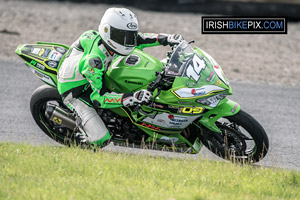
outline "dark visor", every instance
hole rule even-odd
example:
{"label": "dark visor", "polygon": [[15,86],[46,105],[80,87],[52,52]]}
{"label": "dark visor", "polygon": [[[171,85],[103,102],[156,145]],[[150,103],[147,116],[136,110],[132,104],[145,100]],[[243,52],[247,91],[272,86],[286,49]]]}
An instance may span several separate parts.
{"label": "dark visor", "polygon": [[110,37],[111,39],[119,44],[126,46],[134,46],[136,45],[137,31],[127,31],[118,29],[111,26]]}

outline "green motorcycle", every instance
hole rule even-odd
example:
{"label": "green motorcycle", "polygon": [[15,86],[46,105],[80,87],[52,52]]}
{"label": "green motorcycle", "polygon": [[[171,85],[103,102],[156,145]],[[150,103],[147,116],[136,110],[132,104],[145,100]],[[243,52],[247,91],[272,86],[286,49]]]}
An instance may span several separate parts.
{"label": "green motorcycle", "polygon": [[[99,109],[98,113],[110,131],[111,140],[114,144],[137,148],[145,148],[194,154],[199,153],[203,145],[211,151],[224,159],[251,162],[256,162],[262,159],[267,153],[269,146],[268,138],[263,128],[252,116],[241,110],[239,104],[225,97],[232,94],[231,87],[221,68],[213,58],[202,50],[196,47],[192,48],[190,43],[183,41],[169,52],[166,59],[161,61],[140,50],[136,49],[127,57],[119,56],[114,59],[104,76],[104,83],[110,91],[120,93],[134,92],[144,88],[154,93],[150,104],[131,107],[123,107],[111,109]],[[31,113],[36,123],[46,134],[59,143],[67,145],[78,144],[79,140],[75,134],[78,130],[76,123],[76,115],[69,110],[63,103],[57,89],[57,73],[61,64],[62,58],[69,48],[68,46],[61,44],[39,42],[35,44],[29,44],[19,45],[16,52],[25,62],[32,72],[46,84],[35,90],[30,101]]]}

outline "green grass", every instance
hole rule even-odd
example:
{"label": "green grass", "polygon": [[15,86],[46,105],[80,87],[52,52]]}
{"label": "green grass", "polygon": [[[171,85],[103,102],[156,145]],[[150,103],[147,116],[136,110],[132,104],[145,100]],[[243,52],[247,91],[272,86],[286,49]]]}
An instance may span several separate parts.
{"label": "green grass", "polygon": [[77,148],[73,148],[49,146],[33,146],[22,144],[0,143],[0,199],[164,199],[168,200],[175,199],[247,199],[251,200],[256,199],[300,199],[300,176],[298,172],[247,166],[241,166],[225,162],[214,162],[205,160],[181,159],[157,157],[152,157],[145,155],[130,155],[122,153],[102,152],[95,153]]}

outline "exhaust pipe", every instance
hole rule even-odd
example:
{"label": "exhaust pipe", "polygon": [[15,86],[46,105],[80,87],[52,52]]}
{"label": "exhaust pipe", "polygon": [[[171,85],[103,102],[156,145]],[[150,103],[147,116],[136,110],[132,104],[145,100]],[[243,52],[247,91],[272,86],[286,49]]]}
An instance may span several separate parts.
{"label": "exhaust pipe", "polygon": [[49,119],[57,124],[70,129],[74,129],[76,126],[76,122],[75,118],[72,114],[65,111],[58,106],[57,106],[53,104],[47,104],[47,107],[45,111],[45,116]]}

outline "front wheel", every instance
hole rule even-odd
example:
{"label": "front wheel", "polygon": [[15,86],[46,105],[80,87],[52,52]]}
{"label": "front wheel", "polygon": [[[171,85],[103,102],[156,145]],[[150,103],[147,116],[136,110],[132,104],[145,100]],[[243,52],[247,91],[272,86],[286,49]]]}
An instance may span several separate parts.
{"label": "front wheel", "polygon": [[265,157],[268,151],[269,147],[269,143],[268,138],[265,131],[261,125],[252,116],[241,110],[235,115],[222,118],[215,123],[222,132],[223,133],[217,133],[205,128],[201,130],[200,139],[205,146],[211,151],[217,155],[225,159],[230,160],[235,160],[243,162],[257,162]]}

